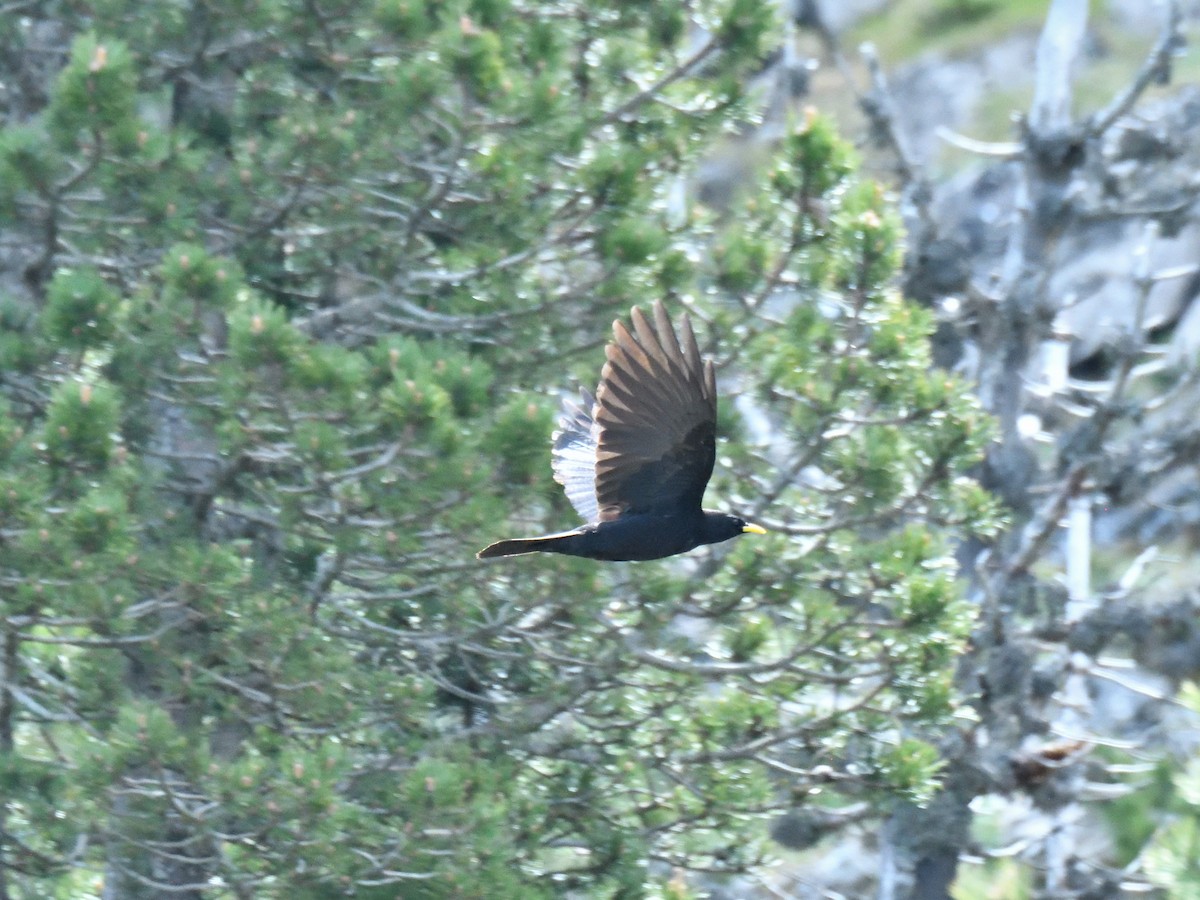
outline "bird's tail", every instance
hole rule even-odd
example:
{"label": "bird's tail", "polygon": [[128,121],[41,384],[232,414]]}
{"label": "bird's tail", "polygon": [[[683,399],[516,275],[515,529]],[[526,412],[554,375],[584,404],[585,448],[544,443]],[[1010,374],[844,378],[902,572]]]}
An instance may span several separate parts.
{"label": "bird's tail", "polygon": [[562,541],[564,535],[548,535],[539,537],[530,538],[501,540],[488,546],[476,554],[479,559],[493,558],[517,555],[540,551],[561,552],[560,548],[553,546],[558,542]]}

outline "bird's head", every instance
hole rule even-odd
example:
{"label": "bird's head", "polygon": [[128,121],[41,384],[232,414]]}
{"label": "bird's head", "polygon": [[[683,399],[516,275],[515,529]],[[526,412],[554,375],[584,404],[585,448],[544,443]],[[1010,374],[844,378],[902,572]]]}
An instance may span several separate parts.
{"label": "bird's head", "polygon": [[705,521],[704,525],[705,539],[702,543],[716,543],[724,541],[745,533],[758,534],[765,534],[766,530],[760,526],[749,522],[738,516],[709,511],[705,511]]}

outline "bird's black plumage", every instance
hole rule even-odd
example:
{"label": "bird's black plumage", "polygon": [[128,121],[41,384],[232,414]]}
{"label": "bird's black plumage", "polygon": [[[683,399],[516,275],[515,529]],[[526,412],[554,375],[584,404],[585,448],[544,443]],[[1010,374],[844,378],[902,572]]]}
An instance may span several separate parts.
{"label": "bird's black plumage", "polygon": [[595,398],[584,390],[580,403],[567,403],[554,436],[553,465],[555,479],[562,484],[570,502],[587,523],[577,529],[539,537],[498,541],[479,552],[480,559],[543,551],[611,561],[658,559],[762,529],[736,516],[701,509],[702,498],[714,466],[717,395],[712,361],[702,360],[689,319],[683,315],[678,337],[661,302],[655,302],[653,324],[636,307],[631,311],[632,331],[619,321],[614,322],[614,340],[606,347],[606,361]]}

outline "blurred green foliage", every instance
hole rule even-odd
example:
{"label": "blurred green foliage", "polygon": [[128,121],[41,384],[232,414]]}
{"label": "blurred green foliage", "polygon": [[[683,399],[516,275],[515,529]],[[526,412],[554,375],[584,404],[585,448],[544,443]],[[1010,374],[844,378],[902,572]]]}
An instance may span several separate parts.
{"label": "blurred green foliage", "polygon": [[[1173,897],[1193,896],[1200,892],[1200,756],[1193,750],[1192,754],[1174,767],[1174,771],[1159,770],[1159,775],[1169,777],[1156,779],[1156,790],[1143,791],[1134,798],[1138,801],[1139,823],[1148,822],[1154,827],[1143,849],[1145,870],[1152,882]],[[1200,716],[1200,691],[1195,684],[1188,684],[1180,691],[1180,702],[1195,714]],[[1129,833],[1132,829],[1122,827],[1121,832]]]}

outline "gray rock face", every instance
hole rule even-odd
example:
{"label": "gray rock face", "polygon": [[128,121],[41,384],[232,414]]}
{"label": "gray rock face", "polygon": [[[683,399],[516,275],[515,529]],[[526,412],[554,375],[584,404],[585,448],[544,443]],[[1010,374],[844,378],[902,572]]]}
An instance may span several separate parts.
{"label": "gray rock face", "polygon": [[[1090,157],[1064,188],[1057,241],[1045,250],[1045,283],[1041,301],[1055,333],[1070,342],[1070,365],[1081,364],[1128,335],[1140,315],[1142,329],[1165,337],[1176,360],[1200,351],[1200,316],[1192,302],[1199,286],[1193,267],[1200,259],[1200,207],[1195,200],[1200,187],[1200,90],[1189,89],[1131,118],[1087,150]],[[1016,203],[1016,165],[1002,162],[945,184],[937,193],[936,216],[941,225],[939,251],[926,253],[909,276],[914,295],[929,302],[973,284],[982,286],[994,280],[1001,269]],[[1140,309],[1134,267],[1144,246],[1148,271],[1159,275]],[[1146,215],[1154,216],[1158,233],[1147,240]],[[1041,374],[1029,373],[1036,382]]]}
{"label": "gray rock face", "polygon": [[987,98],[1000,90],[1008,91],[1032,84],[1032,62],[1035,52],[1036,34],[1016,34],[1003,39],[972,56],[950,57],[940,54],[930,54],[898,69],[891,79],[897,107],[903,111],[905,136],[916,159],[926,164],[936,161],[945,147],[936,134],[939,128],[960,131]]}

